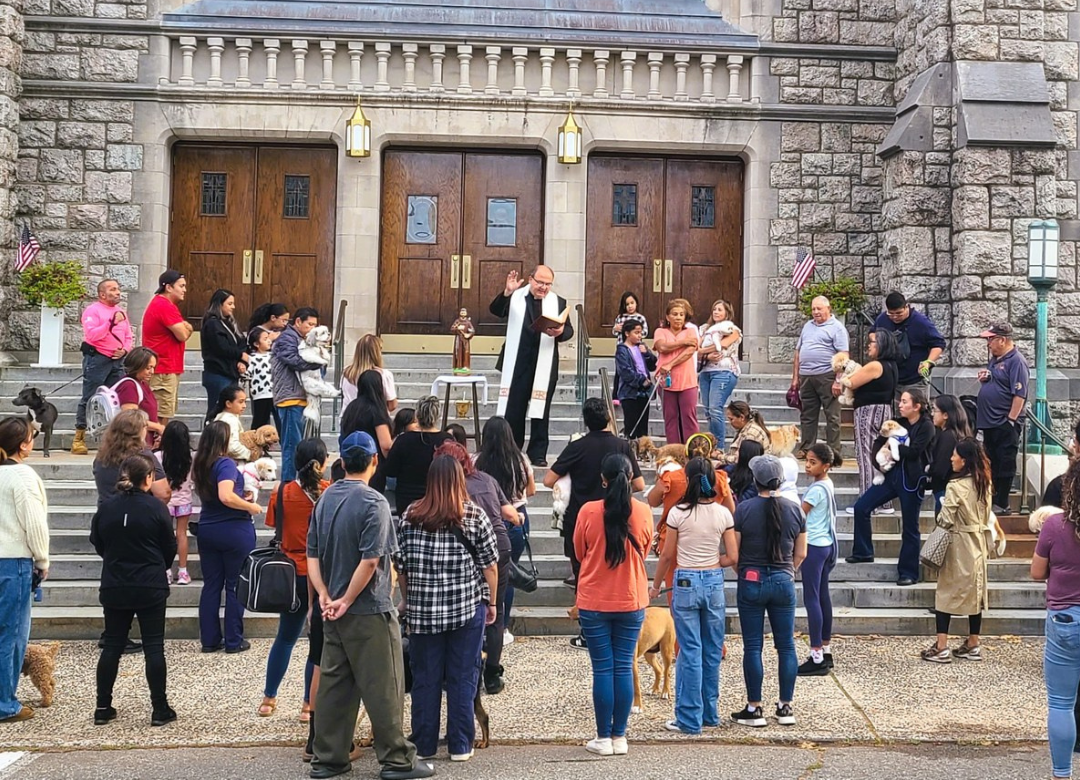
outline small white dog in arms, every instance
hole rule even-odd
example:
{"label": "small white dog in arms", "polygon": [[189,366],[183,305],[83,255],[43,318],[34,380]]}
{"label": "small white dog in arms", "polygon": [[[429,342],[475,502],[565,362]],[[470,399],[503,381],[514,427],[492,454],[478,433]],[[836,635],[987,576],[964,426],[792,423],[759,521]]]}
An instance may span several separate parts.
{"label": "small white dog in arms", "polygon": [[875,459],[881,471],[873,477],[873,484],[879,485],[884,483],[884,473],[892,469],[899,460],[899,446],[908,442],[908,431],[894,420],[887,420],[880,429],[880,435],[886,438],[886,443],[876,452]]}
{"label": "small white dog in arms", "polygon": [[840,376],[839,381],[843,389],[838,401],[843,406],[852,406],[854,401],[854,391],[850,386],[849,377],[862,366],[850,358],[844,359],[842,354],[836,354],[832,360],[832,368],[834,372]]}
{"label": "small white dog in arms", "polygon": [[[300,380],[308,397],[304,417],[307,422],[315,425],[318,431],[321,420],[321,399],[326,398],[337,398],[341,392],[323,379],[321,370],[307,370],[299,373]],[[306,362],[326,367],[330,366],[332,337],[328,326],[319,325],[311,329],[304,340],[300,342],[298,349],[299,357]]]}
{"label": "small white dog in arms", "polygon": [[257,502],[260,488],[270,487],[272,483],[277,480],[277,469],[275,461],[269,457],[263,457],[243,465],[241,471],[244,481],[244,492],[252,496],[251,501]]}

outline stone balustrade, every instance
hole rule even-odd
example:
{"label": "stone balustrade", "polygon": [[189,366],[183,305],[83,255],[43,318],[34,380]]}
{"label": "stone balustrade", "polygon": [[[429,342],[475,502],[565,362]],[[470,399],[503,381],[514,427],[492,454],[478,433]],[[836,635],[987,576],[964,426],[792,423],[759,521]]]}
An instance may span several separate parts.
{"label": "stone balustrade", "polygon": [[352,93],[424,93],[444,95],[530,97],[579,100],[592,98],[628,101],[654,101],[731,104],[758,101],[751,93],[751,57],[741,53],[652,51],[377,41],[196,36],[171,36],[170,76],[161,80],[162,85],[234,90],[344,91]]}

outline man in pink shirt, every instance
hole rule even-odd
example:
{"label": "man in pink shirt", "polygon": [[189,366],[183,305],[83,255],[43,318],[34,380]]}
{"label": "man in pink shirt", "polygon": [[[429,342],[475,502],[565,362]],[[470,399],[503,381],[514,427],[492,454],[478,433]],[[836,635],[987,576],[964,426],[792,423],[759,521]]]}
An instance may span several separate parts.
{"label": "man in pink shirt", "polygon": [[121,289],[116,279],[105,279],[98,284],[98,301],[87,307],[81,316],[84,338],[81,348],[83,356],[83,384],[82,395],[76,411],[76,434],[71,450],[72,454],[82,455],[89,454],[85,443],[86,409],[88,401],[98,387],[105,385],[112,386],[123,377],[123,360],[130,350],[133,342],[131,327],[126,312],[120,307]]}

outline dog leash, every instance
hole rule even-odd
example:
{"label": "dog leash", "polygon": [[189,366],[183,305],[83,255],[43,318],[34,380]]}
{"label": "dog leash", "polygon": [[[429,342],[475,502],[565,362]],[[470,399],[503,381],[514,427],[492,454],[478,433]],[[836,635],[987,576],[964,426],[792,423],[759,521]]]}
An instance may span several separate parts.
{"label": "dog leash", "polygon": [[[44,398],[48,398],[51,395],[83,378],[84,374],[80,373],[77,377],[55,388],[47,393],[42,394]],[[23,386],[25,387],[30,387],[28,383]]]}
{"label": "dog leash", "polygon": [[[657,393],[660,384],[654,380],[652,390],[648,398],[641,414],[632,427],[629,429],[631,432],[636,431],[641,421],[648,413],[649,407]],[[649,435],[647,430],[645,435]]]}

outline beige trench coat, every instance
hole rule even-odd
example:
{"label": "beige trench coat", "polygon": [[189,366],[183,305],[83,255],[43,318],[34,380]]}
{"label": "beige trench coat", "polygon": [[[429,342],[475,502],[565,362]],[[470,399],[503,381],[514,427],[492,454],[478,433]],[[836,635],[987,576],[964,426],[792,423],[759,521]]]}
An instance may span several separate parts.
{"label": "beige trench coat", "polygon": [[972,477],[949,480],[937,524],[949,530],[951,537],[944,562],[939,571],[935,599],[935,609],[939,612],[960,616],[976,615],[987,608],[987,572],[988,544],[986,538],[989,507],[989,495],[979,502]]}

